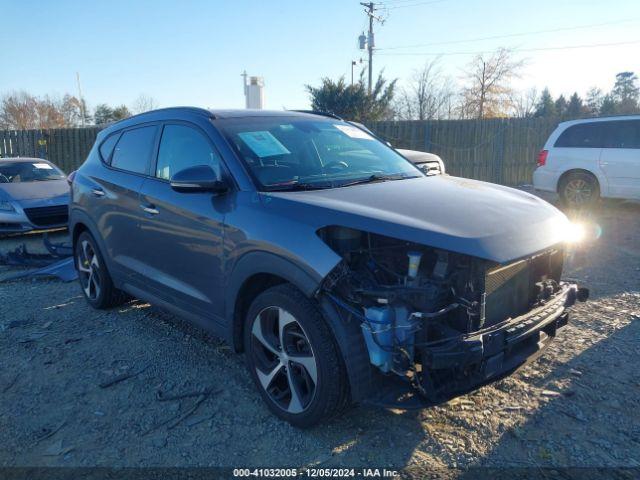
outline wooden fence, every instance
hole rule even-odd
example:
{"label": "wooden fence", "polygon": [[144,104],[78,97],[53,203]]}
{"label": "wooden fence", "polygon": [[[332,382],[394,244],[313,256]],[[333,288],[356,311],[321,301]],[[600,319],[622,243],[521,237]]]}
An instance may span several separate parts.
{"label": "wooden fence", "polygon": [[[491,119],[483,120],[401,121],[374,122],[367,126],[397,147],[432,152],[442,156],[448,172],[454,175],[509,185],[531,183],[531,174],[535,167],[537,153],[558,123],[557,119]],[[99,126],[86,128],[16,131],[0,131],[0,157],[25,156],[47,158],[67,172],[74,170],[85,160],[99,130]]]}
{"label": "wooden fence", "polygon": [[443,159],[447,172],[453,175],[508,185],[530,184],[532,180],[532,173],[535,168],[537,155],[550,134],[558,124],[558,119],[534,119],[441,120],[437,121],[388,121],[372,123],[368,125],[373,131],[393,144],[394,147],[418,150],[436,153]]}
{"label": "wooden fence", "polygon": [[68,173],[78,168],[86,158],[95,140],[100,127],[89,127],[87,128],[53,129],[45,130],[0,130],[0,157],[14,157],[18,156],[29,157],[45,158],[51,161]]}

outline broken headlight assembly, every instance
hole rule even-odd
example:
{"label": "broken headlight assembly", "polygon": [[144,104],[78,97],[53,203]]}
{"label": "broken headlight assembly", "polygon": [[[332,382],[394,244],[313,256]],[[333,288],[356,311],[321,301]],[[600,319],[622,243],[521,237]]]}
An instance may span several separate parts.
{"label": "broken headlight assembly", "polygon": [[330,226],[317,231],[320,238],[343,259],[324,280],[321,291],[343,311],[359,320],[370,361],[379,373],[402,379],[432,404],[468,390],[521,364],[567,321],[565,309],[577,300],[585,300],[588,292],[560,280],[563,266],[563,250],[559,247],[504,265],[474,257],[340,226]]}

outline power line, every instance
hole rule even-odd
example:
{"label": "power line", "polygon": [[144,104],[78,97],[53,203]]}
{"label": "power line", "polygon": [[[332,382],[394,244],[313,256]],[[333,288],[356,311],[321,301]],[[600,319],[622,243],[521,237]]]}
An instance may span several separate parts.
{"label": "power line", "polygon": [[[393,4],[388,7],[386,3],[376,4],[378,5],[386,10],[392,10],[400,8],[414,7],[424,5],[439,3],[443,2],[448,0],[432,0],[428,1],[424,1],[411,4],[401,4],[399,5]],[[414,2],[416,0],[410,0]]]}
{"label": "power line", "polygon": [[558,28],[516,33],[483,37],[461,40],[435,42],[382,48],[377,50],[394,50],[408,48],[414,48],[430,46],[458,44],[480,41],[509,38],[532,35],[565,31],[569,31],[582,29],[613,25],[638,21],[640,19],[623,19],[615,21],[569,27],[562,27]]}
{"label": "power line", "polygon": [[[559,50],[566,50],[590,48],[609,47],[635,44],[639,44],[640,40],[634,40],[632,41],[628,41],[609,43],[576,45],[557,47],[526,48],[512,49],[512,51],[517,52],[552,51]],[[476,55],[490,52],[493,50],[483,50],[481,51],[455,52],[441,52],[437,53],[433,52],[409,52],[387,53],[378,53],[378,55],[395,56],[440,56],[463,55]]]}

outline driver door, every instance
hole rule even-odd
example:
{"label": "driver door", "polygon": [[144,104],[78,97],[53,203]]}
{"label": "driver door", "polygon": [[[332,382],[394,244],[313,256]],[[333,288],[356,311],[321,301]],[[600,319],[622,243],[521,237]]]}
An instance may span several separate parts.
{"label": "driver door", "polygon": [[162,129],[154,175],[145,180],[140,191],[140,204],[144,217],[141,223],[141,235],[144,252],[141,259],[147,289],[153,294],[183,309],[204,317],[214,317],[222,315],[222,269],[225,196],[218,197],[210,192],[178,192],[172,189],[168,180],[177,172],[189,167],[208,164],[220,176],[222,160],[207,135],[195,125],[183,123],[167,123]]}

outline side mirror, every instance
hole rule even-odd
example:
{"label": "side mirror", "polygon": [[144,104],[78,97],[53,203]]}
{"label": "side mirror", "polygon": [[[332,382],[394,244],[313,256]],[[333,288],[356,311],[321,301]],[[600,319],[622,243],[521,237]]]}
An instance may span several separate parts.
{"label": "side mirror", "polygon": [[175,191],[187,193],[194,192],[202,192],[223,193],[229,190],[227,183],[220,179],[212,168],[207,165],[197,165],[199,166],[190,167],[182,170],[173,175],[170,181],[171,186]]}

